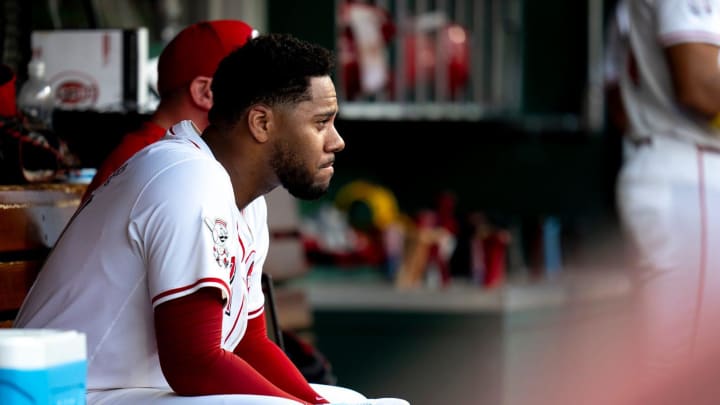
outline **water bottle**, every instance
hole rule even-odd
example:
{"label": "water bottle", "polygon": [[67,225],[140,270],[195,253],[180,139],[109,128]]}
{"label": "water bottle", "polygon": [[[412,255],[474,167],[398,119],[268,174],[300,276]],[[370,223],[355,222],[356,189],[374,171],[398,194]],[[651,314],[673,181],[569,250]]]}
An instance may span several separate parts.
{"label": "water bottle", "polygon": [[52,129],[52,117],[54,106],[54,93],[52,88],[45,76],[45,65],[42,60],[32,59],[28,65],[28,79],[21,87],[18,95],[17,102],[18,108],[24,117],[24,124],[27,129],[31,131],[43,131]]}

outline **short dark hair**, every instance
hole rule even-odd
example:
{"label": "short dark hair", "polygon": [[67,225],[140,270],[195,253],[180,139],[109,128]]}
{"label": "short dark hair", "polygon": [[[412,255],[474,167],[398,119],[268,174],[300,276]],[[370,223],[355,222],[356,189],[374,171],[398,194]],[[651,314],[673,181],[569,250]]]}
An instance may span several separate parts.
{"label": "short dark hair", "polygon": [[211,88],[213,93],[213,106],[209,112],[209,121],[212,125],[224,127],[233,127],[251,105],[262,103],[272,106],[280,104],[295,103],[310,99],[308,91],[311,77],[330,76],[334,65],[334,59],[330,51],[320,46],[299,39],[287,34],[272,33],[258,36],[225,57],[220,63],[214,75]]}

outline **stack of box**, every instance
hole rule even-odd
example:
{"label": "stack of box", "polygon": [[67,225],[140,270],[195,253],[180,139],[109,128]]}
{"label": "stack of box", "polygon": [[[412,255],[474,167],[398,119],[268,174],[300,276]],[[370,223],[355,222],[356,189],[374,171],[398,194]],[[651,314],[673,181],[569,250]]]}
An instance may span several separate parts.
{"label": "stack of box", "polygon": [[3,405],[33,405],[48,404],[81,405],[85,404],[87,367],[86,362],[86,339],[84,334],[74,331],[68,331],[37,329],[0,329],[0,398]]}
{"label": "stack of box", "polygon": [[33,57],[43,61],[45,65],[45,75],[53,88],[56,100],[56,107],[61,109],[107,111],[136,111],[146,105],[148,96],[148,77],[147,73],[148,53],[148,30],[144,27],[131,29],[39,30],[33,31],[31,37]]}

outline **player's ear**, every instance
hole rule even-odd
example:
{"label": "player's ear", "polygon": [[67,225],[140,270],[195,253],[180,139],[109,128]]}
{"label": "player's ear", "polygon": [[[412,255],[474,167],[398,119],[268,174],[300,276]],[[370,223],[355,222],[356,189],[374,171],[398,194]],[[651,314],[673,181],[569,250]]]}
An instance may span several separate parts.
{"label": "player's ear", "polygon": [[268,106],[261,104],[255,104],[249,108],[247,118],[250,131],[257,142],[264,143],[269,139],[269,134],[272,128],[272,117],[273,111]]}
{"label": "player's ear", "polygon": [[194,104],[198,107],[206,111],[209,111],[213,103],[213,97],[211,88],[212,78],[204,76],[197,76],[192,81],[189,88],[191,97]]}

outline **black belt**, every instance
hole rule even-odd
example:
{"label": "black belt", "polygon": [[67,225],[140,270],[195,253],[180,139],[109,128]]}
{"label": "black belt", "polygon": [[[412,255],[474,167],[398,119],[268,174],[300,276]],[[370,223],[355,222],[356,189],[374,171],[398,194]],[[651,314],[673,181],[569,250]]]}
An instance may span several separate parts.
{"label": "black belt", "polygon": [[642,146],[650,146],[652,143],[652,138],[634,138],[636,139],[631,138],[630,141],[633,145],[637,147]]}
{"label": "black belt", "polygon": [[699,151],[714,153],[720,154],[720,147],[705,145],[696,145]]}
{"label": "black belt", "polygon": [[[699,151],[720,154],[720,147],[707,145],[694,144]],[[637,147],[648,146],[652,145],[652,138],[638,138],[636,139],[630,139],[630,142]]]}

